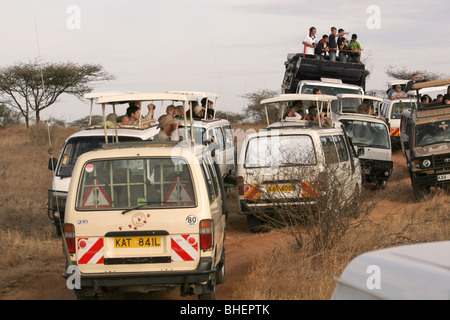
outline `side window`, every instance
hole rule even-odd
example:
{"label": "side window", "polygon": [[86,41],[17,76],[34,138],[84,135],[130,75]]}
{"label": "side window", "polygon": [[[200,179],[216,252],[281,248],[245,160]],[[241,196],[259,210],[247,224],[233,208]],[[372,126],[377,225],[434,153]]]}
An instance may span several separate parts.
{"label": "side window", "polygon": [[213,133],[214,131],[213,137],[214,135],[216,143],[219,145],[219,150],[224,150],[225,145],[224,142],[224,137],[222,131],[220,127],[216,127],[218,128],[214,128]]}
{"label": "side window", "polygon": [[230,126],[225,126],[223,127],[225,139],[225,146],[227,149],[232,148],[234,148],[234,136],[233,131]]}
{"label": "side window", "polygon": [[332,136],[324,136],[320,138],[322,145],[324,153],[326,164],[331,164],[339,162],[337,152],[333,140]]}
{"label": "side window", "polygon": [[210,203],[214,202],[215,198],[215,193],[214,189],[213,182],[210,172],[206,163],[204,159],[202,159],[201,162],[202,165],[201,166],[203,175],[206,183],[208,194],[209,199]]}
{"label": "side window", "polygon": [[348,155],[348,151],[347,147],[345,143],[342,135],[336,135],[338,136],[334,136],[334,142],[335,142],[339,157],[339,158],[341,162],[345,162],[348,161],[349,157]]}
{"label": "side window", "polygon": [[405,116],[402,116],[401,119],[400,127],[400,131],[403,133],[406,133],[406,129],[407,119]]}
{"label": "side window", "polygon": [[219,179],[213,163],[213,161],[211,157],[207,156],[205,158],[208,169],[212,178],[212,181],[214,189],[214,194],[216,198],[219,196],[219,188],[218,179]]}
{"label": "side window", "polygon": [[385,119],[386,118],[387,112],[387,103],[383,103],[382,106],[382,115]]}

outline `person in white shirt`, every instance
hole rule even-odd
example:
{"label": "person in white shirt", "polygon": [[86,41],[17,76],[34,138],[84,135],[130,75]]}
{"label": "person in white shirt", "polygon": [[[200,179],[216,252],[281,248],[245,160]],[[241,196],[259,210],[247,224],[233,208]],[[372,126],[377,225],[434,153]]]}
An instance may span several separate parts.
{"label": "person in white shirt", "polygon": [[309,34],[305,36],[305,37],[302,43],[304,46],[304,52],[305,58],[309,58],[314,59],[315,57],[315,49],[318,42],[318,40],[316,36],[316,28],[312,26],[309,30]]}
{"label": "person in white shirt", "polygon": [[288,108],[285,115],[285,120],[302,120],[302,116],[298,113],[296,111],[295,107],[291,106],[292,107],[288,107]]}

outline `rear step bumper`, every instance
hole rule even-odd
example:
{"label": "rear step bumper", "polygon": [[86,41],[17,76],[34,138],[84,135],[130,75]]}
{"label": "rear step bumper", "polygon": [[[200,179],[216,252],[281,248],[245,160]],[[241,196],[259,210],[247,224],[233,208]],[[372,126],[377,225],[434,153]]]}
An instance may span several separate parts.
{"label": "rear step bumper", "polygon": [[[134,286],[152,285],[179,284],[199,283],[208,281],[211,277],[211,274],[216,272],[216,270],[212,264],[212,258],[211,257],[201,258],[197,269],[186,272],[158,272],[136,273],[101,274],[81,274],[81,286],[86,287],[111,287]],[[67,279],[73,274],[63,273],[63,278]]]}

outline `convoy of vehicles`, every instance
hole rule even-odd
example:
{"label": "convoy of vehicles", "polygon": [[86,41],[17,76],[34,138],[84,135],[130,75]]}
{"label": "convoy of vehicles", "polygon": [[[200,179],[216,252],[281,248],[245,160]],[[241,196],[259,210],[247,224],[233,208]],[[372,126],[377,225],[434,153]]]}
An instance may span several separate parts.
{"label": "convoy of vehicles", "polygon": [[[393,171],[392,150],[389,131],[387,124],[379,115],[380,105],[383,99],[370,96],[365,96],[349,94],[338,94],[339,106],[339,112],[337,119],[344,125],[347,132],[357,150],[361,165],[363,177],[366,182],[375,183],[378,188],[384,188]],[[358,113],[358,108],[365,103],[371,105],[374,114],[368,114]]]}
{"label": "convoy of vehicles", "polygon": [[[408,164],[415,196],[420,199],[434,186],[450,185],[450,135],[450,107],[443,105],[420,105],[421,89],[450,84],[450,80],[417,84],[413,88],[417,93],[416,98],[385,100],[364,95],[366,71],[363,64],[302,59],[300,54],[289,54],[282,86],[282,95],[261,101],[263,107],[280,106],[280,120],[255,133],[247,134],[238,151],[230,122],[215,118],[193,119],[193,104],[202,98],[217,99],[217,94],[203,92],[119,93],[91,95],[87,97],[102,106],[103,125],[90,127],[67,138],[59,159],[51,158],[48,167],[55,172],[49,196],[48,215],[62,235],[67,267],[76,266],[81,285],[74,290],[78,298],[95,298],[116,293],[160,291],[179,287],[182,295],[198,295],[199,299],[216,299],[216,285],[225,282],[225,235],[227,215],[226,189],[238,186],[240,211],[246,216],[249,230],[258,230],[262,223],[257,214],[274,212],[281,206],[300,208],[316,208],[319,201],[326,201],[328,206],[336,206],[335,199],[324,198],[339,191],[339,201],[358,204],[364,181],[374,182],[380,188],[384,188],[392,172],[392,143],[399,139]],[[112,112],[116,115],[116,106],[133,102],[157,102],[169,104],[177,102],[190,111],[180,118],[179,142],[151,141],[160,129],[155,125],[106,127],[106,106],[112,106]],[[344,272],[334,295],[335,299],[355,297]],[[292,120],[284,118],[284,110],[291,106],[303,111],[310,120]],[[376,115],[360,114],[357,109],[367,99],[377,106]],[[74,275],[68,272],[62,275],[67,278]]]}
{"label": "convoy of vehicles", "polygon": [[430,187],[441,187],[450,185],[450,106],[443,101],[424,104],[420,102],[420,96],[425,93],[430,94],[432,89],[436,90],[435,94],[445,92],[450,84],[450,79],[418,83],[413,86],[413,90],[417,91],[417,103],[414,107],[404,111],[401,116],[400,132],[401,148],[406,160],[411,180],[413,191],[417,200],[424,198],[430,191]]}

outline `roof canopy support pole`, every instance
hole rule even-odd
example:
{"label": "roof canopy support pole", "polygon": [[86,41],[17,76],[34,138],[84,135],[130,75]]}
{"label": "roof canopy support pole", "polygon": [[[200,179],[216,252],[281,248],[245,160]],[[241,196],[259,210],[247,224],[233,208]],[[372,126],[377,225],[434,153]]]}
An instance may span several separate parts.
{"label": "roof canopy support pole", "polygon": [[105,136],[105,144],[108,144],[108,139],[107,134],[106,123],[105,106],[105,104],[102,104],[102,108],[103,120],[103,124]]}
{"label": "roof canopy support pole", "polygon": [[114,119],[115,129],[116,143],[119,143],[118,128],[116,114],[115,104],[113,104],[112,107],[113,107],[113,111]]}

